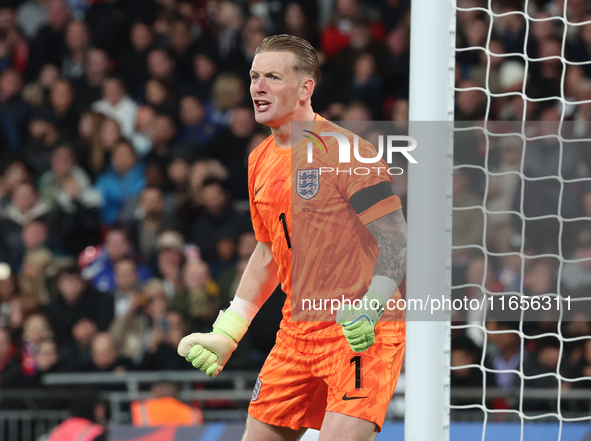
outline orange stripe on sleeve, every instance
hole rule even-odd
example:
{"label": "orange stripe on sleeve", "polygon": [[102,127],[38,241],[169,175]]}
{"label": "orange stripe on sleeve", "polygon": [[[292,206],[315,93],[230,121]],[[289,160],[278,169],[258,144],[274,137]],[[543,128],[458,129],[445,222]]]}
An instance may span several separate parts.
{"label": "orange stripe on sleeve", "polygon": [[360,213],[359,217],[362,223],[365,225],[385,215],[402,209],[400,198],[395,195],[394,195],[382,200],[366,210]]}

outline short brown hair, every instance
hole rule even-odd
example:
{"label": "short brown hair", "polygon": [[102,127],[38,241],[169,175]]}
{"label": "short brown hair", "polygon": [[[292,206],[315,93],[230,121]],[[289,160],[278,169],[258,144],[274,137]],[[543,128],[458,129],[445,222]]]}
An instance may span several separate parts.
{"label": "short brown hair", "polygon": [[280,34],[264,38],[255,51],[255,55],[266,52],[292,52],[295,56],[295,65],[293,66],[296,73],[303,73],[310,76],[317,83],[320,73],[320,68],[316,50],[307,40],[288,34]]}

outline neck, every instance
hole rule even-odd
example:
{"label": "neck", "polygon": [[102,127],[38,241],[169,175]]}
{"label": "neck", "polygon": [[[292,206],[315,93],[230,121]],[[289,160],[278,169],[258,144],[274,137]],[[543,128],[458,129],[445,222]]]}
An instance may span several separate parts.
{"label": "neck", "polygon": [[293,113],[288,116],[285,121],[276,127],[271,127],[271,131],[273,135],[275,144],[280,148],[284,148],[286,149],[291,147],[291,123],[295,121],[314,121],[315,117],[315,113],[310,105],[309,105],[300,109],[296,109]]}

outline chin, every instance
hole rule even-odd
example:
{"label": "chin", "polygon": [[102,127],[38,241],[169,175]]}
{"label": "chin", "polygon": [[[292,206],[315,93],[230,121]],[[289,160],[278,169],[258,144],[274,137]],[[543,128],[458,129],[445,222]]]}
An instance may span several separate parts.
{"label": "chin", "polygon": [[255,113],[255,119],[257,123],[271,126],[275,119],[274,119],[272,115],[263,113]]}

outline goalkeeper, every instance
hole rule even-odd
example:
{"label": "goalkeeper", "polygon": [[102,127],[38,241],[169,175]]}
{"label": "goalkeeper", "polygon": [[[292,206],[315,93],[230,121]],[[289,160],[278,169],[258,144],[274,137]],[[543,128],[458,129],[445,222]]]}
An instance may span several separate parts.
{"label": "goalkeeper", "polygon": [[[381,429],[401,368],[404,350],[405,325],[403,321],[381,320],[388,300],[399,294],[397,288],[405,274],[406,258],[406,226],[399,199],[392,191],[392,177],[386,173],[359,176],[353,173],[324,175],[291,145],[292,121],[307,121],[313,133],[340,132],[352,142],[353,134],[315,114],[311,106],[311,97],[319,75],[319,64],[315,49],[306,41],[288,34],[264,38],[257,49],[250,73],[250,90],[257,122],[270,126],[272,134],[249,155],[249,189],[251,216],[258,244],[250,259],[230,307],[220,314],[210,334],[192,333],[181,340],[177,351],[196,367],[211,376],[219,374],[242,338],[254,316],[279,283],[287,295],[276,343],[259,374],[253,393],[243,441],[296,441],[307,428],[319,429],[321,440],[372,441]],[[308,297],[339,296],[343,293],[362,300],[365,309],[344,308],[331,318],[316,318],[300,308],[296,293],[308,293]],[[335,138],[326,137],[327,145],[320,158],[324,165],[338,167],[339,149]],[[375,157],[375,150],[367,141],[359,139],[358,151],[363,158]],[[292,231],[294,227],[298,232],[293,241],[297,251],[292,253]],[[351,158],[350,167],[368,165]],[[381,159],[377,165],[386,169],[387,165]]]}

